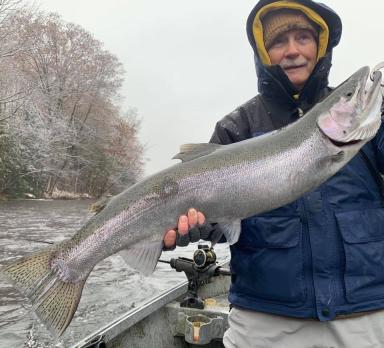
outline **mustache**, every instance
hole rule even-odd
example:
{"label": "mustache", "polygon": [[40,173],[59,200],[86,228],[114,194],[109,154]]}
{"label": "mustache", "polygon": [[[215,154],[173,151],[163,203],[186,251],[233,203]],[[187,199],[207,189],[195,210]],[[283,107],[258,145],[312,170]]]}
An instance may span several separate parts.
{"label": "mustache", "polygon": [[296,67],[303,66],[307,64],[307,60],[303,58],[298,58],[296,59],[285,59],[281,61],[279,65],[284,69],[294,68]]}

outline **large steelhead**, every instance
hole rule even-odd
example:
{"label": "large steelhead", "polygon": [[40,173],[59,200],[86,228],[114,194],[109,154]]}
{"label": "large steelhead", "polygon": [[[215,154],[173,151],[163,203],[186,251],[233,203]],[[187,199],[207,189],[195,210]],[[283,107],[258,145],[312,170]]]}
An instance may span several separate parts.
{"label": "large steelhead", "polygon": [[178,217],[193,206],[204,213],[208,221],[220,223],[229,243],[235,243],[239,236],[241,219],[282,206],[297,199],[306,192],[312,190],[333,175],[351,159],[365,143],[374,137],[380,125],[381,119],[380,115],[381,97],[380,91],[381,73],[376,73],[371,88],[366,92],[366,85],[369,69],[364,66],[336,89],[323,101],[315,106],[303,117],[296,122],[280,130],[255,138],[229,145],[201,144],[185,145],[177,156],[182,162],[143,180],[113,198],[100,213],[96,215],[70,239],[36,254],[21,259],[3,269],[3,274],[26,296],[31,300],[38,316],[54,334],[61,335],[69,324],[76,310],[85,281],[95,265],[104,258],[121,251],[128,264],[146,273],[153,271],[162,251],[164,233],[175,226]]}

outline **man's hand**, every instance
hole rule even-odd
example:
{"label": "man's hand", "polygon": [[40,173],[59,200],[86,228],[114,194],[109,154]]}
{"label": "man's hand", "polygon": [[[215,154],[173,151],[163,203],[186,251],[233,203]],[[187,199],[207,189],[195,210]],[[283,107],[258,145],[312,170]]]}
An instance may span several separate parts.
{"label": "man's hand", "polygon": [[207,237],[201,232],[199,228],[205,226],[205,216],[200,212],[193,208],[191,208],[186,215],[181,215],[178,220],[177,231],[174,229],[167,231],[164,237],[164,250],[173,249],[176,245],[181,246],[185,246],[189,244],[189,242],[195,242],[202,238]]}

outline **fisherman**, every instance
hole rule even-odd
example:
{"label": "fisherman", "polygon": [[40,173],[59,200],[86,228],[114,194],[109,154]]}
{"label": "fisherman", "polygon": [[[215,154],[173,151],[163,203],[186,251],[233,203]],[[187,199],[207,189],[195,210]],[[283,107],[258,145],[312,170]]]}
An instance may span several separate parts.
{"label": "fisherman", "polygon": [[[229,297],[232,309],[229,316],[229,328],[224,336],[224,347],[292,347],[296,348],[323,347],[384,347],[384,232],[384,206],[379,172],[384,173],[384,136],[381,128],[377,136],[337,174],[319,187],[296,201],[277,209],[242,220],[240,240],[231,247],[231,269],[233,274]],[[260,135],[285,126],[302,117],[317,103],[321,102],[331,91],[327,84],[333,49],[341,38],[342,25],[339,16],[325,5],[309,0],[285,1],[260,0],[250,13],[247,23],[248,38],[254,51],[259,94],[219,121],[210,141],[219,144],[229,144]],[[177,245],[183,246],[200,239],[215,240],[220,232],[219,227],[208,224],[202,212],[190,209],[187,214],[180,217],[176,229],[167,232],[164,238],[165,249],[170,249]]]}

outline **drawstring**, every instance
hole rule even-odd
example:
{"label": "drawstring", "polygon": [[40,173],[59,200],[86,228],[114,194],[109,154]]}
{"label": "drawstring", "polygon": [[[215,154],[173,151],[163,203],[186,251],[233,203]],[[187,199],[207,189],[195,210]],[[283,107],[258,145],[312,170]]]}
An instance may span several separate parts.
{"label": "drawstring", "polygon": [[297,109],[299,119],[300,118],[304,115],[304,111],[300,108],[298,107]]}

